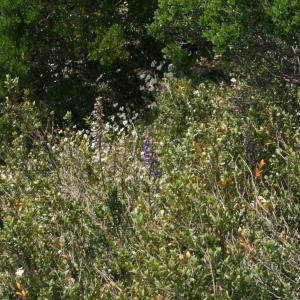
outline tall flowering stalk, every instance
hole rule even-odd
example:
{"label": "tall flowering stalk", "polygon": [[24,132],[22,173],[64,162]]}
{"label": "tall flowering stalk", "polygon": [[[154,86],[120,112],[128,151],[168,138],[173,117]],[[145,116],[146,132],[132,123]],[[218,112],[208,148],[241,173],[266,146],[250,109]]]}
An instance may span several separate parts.
{"label": "tall flowering stalk", "polygon": [[101,178],[103,186],[105,186],[105,176],[103,167],[102,162],[102,148],[104,129],[103,116],[104,118],[103,109],[103,101],[102,97],[97,97],[95,100],[94,109],[92,113],[93,119],[91,131],[92,137],[92,143],[91,147],[95,152],[95,154],[93,158],[93,162],[96,164],[100,164],[100,168]]}
{"label": "tall flowering stalk", "polygon": [[154,178],[158,178],[162,175],[161,174],[159,170],[159,163],[156,155],[152,148],[151,142],[149,138],[149,137],[146,136],[144,139],[143,151],[144,157],[144,162],[145,166],[149,171],[150,176],[153,176]]}
{"label": "tall flowering stalk", "polygon": [[256,146],[255,142],[251,136],[251,134],[247,132],[246,134],[245,141],[246,154],[247,162],[251,165],[255,165],[257,162],[257,155]]}
{"label": "tall flowering stalk", "polygon": [[256,151],[255,142],[253,140],[249,140],[246,145],[246,149],[247,159],[248,163],[252,165],[255,165],[257,161],[256,155]]}
{"label": "tall flowering stalk", "polygon": [[92,114],[94,119],[92,123],[92,130],[91,128],[92,134],[92,149],[96,151],[96,155],[94,158],[94,162],[96,163],[100,163],[101,161],[101,152],[102,144],[103,124],[103,102],[101,97],[97,97],[95,102],[94,109],[94,110]]}

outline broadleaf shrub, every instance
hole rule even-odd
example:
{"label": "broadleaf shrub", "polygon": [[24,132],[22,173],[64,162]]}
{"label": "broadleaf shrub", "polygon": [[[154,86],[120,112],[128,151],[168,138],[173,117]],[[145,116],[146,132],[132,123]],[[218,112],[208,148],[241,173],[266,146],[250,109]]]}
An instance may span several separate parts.
{"label": "broadleaf shrub", "polygon": [[[281,91],[255,89],[242,80],[231,85],[206,83],[196,86],[189,80],[169,79],[164,82],[164,89],[157,98],[157,105],[149,107],[150,115],[157,116],[150,125],[124,107],[119,107],[117,116],[104,119],[103,98],[97,98],[94,111],[90,119],[90,129],[79,131],[69,118],[65,128],[46,127],[34,109],[24,109],[33,106],[29,96],[25,103],[7,102],[1,122],[15,118],[19,127],[15,137],[10,133],[3,143],[8,149],[5,164],[1,165],[0,192],[2,226],[0,230],[0,294],[3,299],[251,299],[297,299],[300,295],[298,276],[299,266],[299,155],[300,146],[298,109],[299,103],[297,92],[293,87]],[[11,79],[10,97],[16,93],[16,83]],[[22,137],[33,131],[29,145]],[[282,100],[285,95],[285,106]]]}

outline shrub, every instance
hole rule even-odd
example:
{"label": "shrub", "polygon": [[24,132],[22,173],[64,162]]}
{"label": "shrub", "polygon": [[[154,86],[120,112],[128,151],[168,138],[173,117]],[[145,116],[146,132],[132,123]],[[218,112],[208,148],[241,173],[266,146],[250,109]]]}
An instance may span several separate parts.
{"label": "shrub", "polygon": [[300,296],[297,276],[300,265],[299,256],[299,119],[294,111],[300,108],[294,89],[284,92],[287,105],[282,105],[282,95],[267,91],[255,90],[244,82],[236,82],[233,86],[205,84],[194,88],[189,80],[172,80],[165,83],[165,90],[158,99],[156,110],[158,118],[149,126],[133,119],[124,107],[118,108],[117,123],[113,116],[106,124],[103,118],[102,98],[97,99],[91,121],[91,130],[80,131],[70,123],[64,128],[48,131],[48,143],[46,149],[42,135],[36,135],[24,158],[24,147],[9,148],[12,154],[1,169],[0,194],[3,227],[0,231],[0,292],[1,298],[58,299],[254,299],[296,299]]}

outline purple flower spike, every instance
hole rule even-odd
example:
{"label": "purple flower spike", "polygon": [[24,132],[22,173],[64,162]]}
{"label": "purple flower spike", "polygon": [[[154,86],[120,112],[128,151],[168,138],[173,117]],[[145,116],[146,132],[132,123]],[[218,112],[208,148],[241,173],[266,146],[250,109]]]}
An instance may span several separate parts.
{"label": "purple flower spike", "polygon": [[144,148],[143,146],[144,159],[145,167],[149,169],[151,176],[156,177],[156,178],[161,177],[161,174],[158,167],[159,165],[159,163],[153,150],[151,144],[150,140],[147,136],[144,140]]}
{"label": "purple flower spike", "polygon": [[101,162],[102,161],[98,158],[95,158],[93,161],[94,164],[100,164]]}

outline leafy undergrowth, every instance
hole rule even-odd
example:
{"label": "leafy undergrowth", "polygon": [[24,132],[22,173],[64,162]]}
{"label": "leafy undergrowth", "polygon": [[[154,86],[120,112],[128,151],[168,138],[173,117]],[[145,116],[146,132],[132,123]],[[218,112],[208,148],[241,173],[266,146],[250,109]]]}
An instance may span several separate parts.
{"label": "leafy undergrowth", "polygon": [[234,299],[300,299],[300,234],[299,230],[300,208],[300,134],[297,93],[293,87],[280,92],[255,90],[241,81],[231,85],[201,85],[194,88],[189,81],[175,80],[165,83],[165,90],[150,109],[150,114],[158,116],[150,126],[135,120],[137,116],[121,108],[116,120],[103,121],[101,98],[97,99],[89,130],[78,130],[69,123],[62,129],[56,129],[51,122],[42,126],[34,105],[25,94],[20,102],[16,88],[17,82],[9,79],[7,85],[9,92],[1,111],[1,137],[3,162],[1,166],[0,197],[2,226],[0,232],[0,299]]}

